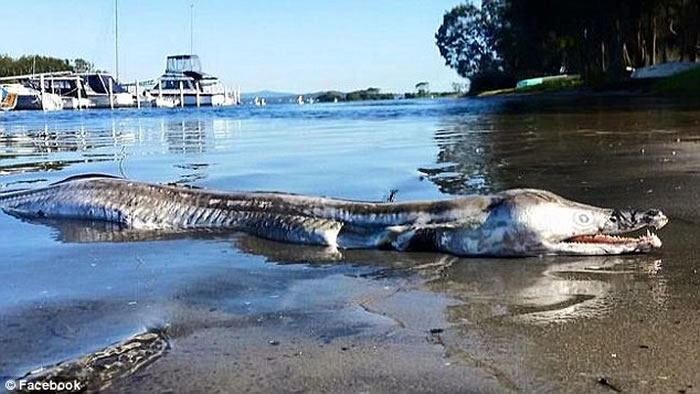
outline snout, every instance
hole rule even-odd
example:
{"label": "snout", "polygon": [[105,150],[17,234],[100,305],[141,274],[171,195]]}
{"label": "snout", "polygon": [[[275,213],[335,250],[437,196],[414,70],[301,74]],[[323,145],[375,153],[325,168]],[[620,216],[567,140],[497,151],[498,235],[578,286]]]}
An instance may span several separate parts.
{"label": "snout", "polygon": [[628,232],[647,227],[657,230],[663,227],[668,223],[668,219],[662,211],[656,209],[642,210],[614,210],[610,216],[606,225],[605,231],[612,233]]}
{"label": "snout", "polygon": [[665,214],[659,210],[653,209],[644,212],[643,215],[644,220],[647,226],[653,228],[651,229],[657,230],[663,227],[668,223],[668,219]]}

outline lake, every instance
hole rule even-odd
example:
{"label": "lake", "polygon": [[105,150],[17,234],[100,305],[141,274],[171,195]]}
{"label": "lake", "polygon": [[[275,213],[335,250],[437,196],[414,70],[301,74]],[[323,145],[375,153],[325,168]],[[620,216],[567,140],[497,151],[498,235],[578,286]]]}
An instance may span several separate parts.
{"label": "lake", "polygon": [[445,100],[406,100],[337,104],[248,106],[223,108],[145,109],[0,113],[0,193],[38,187],[78,174],[105,173],[153,183],[169,183],[221,190],[269,190],[366,200],[385,200],[393,193],[397,201],[445,198],[456,195],[493,192],[520,186],[547,189],[572,199],[601,206],[661,208],[671,222],[659,234],[665,246],[649,255],[585,258],[467,259],[435,254],[350,250],[333,256],[318,248],[272,242],[243,235],[186,235],[164,239],[120,239],[73,224],[55,225],[28,222],[0,213],[0,273],[0,378],[16,378],[38,367],[82,356],[152,327],[167,327],[171,340],[170,352],[147,368],[114,382],[108,390],[243,391],[376,391],[410,392],[552,390],[590,391],[608,385],[631,392],[693,390],[698,388],[700,303],[697,236],[700,225],[700,106],[694,103],[624,97],[533,97]]}

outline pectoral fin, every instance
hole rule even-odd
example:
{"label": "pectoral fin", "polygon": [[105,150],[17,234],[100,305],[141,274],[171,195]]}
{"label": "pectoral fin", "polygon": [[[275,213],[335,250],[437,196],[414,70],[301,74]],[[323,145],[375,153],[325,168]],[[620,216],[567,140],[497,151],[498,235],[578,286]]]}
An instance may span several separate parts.
{"label": "pectoral fin", "polygon": [[402,225],[383,227],[356,227],[345,225],[339,235],[338,242],[339,247],[348,249],[365,248],[382,248],[403,251],[407,250],[436,251],[436,239],[438,232],[452,226],[451,224],[421,225],[412,224],[410,225]]}
{"label": "pectoral fin", "polygon": [[436,252],[442,251],[439,246],[441,237],[447,232],[453,231],[456,229],[462,229],[469,228],[474,226],[467,223],[462,223],[452,222],[450,223],[442,223],[434,224],[416,225],[406,228],[401,231],[396,232],[391,242],[393,249],[401,251],[413,251]]}
{"label": "pectoral fin", "polygon": [[250,234],[277,241],[336,247],[338,244],[338,235],[344,224],[337,221],[299,216],[280,216],[270,216],[245,223],[242,230]]}

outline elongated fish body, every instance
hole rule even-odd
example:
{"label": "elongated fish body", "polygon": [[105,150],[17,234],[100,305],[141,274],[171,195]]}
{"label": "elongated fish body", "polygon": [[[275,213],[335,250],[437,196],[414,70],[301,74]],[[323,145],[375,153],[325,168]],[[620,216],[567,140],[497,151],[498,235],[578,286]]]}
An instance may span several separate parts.
{"label": "elongated fish body", "polygon": [[31,218],[72,219],[113,222],[132,229],[171,232],[204,230],[211,231],[240,231],[279,241],[345,248],[391,248],[400,250],[417,249],[440,251],[461,255],[520,255],[547,254],[537,233],[530,232],[519,222],[531,199],[533,206],[547,202],[565,209],[589,209],[591,214],[610,215],[612,211],[570,202],[547,192],[526,189],[509,191],[489,196],[469,196],[447,200],[397,203],[383,203],[354,201],[271,192],[218,192],[137,182],[114,177],[89,175],[70,178],[43,188],[0,195],[0,208],[13,215]]}
{"label": "elongated fish body", "polygon": [[384,228],[421,223],[451,222],[463,215],[451,200],[429,203],[382,203],[360,202],[268,192],[233,193],[213,192],[195,189],[143,183],[108,177],[78,177],[56,183],[45,188],[20,192],[0,197],[0,205],[6,212],[23,217],[80,219],[116,222],[135,229],[168,231],[209,230],[219,231],[230,230],[243,231],[275,240],[332,246],[337,246],[337,236],[344,224],[363,232],[381,233]]}

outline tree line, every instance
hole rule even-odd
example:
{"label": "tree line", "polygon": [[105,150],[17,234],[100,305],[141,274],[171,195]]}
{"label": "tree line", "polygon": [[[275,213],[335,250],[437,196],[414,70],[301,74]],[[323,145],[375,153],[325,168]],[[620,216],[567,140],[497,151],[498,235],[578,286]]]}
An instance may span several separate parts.
{"label": "tree line", "polygon": [[460,5],[445,13],[442,24],[435,35],[437,45],[448,66],[486,88],[496,88],[522,78],[563,73],[579,73],[587,80],[618,80],[625,77],[629,69],[671,61],[696,61],[700,50],[700,0],[483,0],[480,8],[472,3]]}
{"label": "tree line", "polygon": [[0,56],[0,77],[29,74],[66,71],[77,72],[97,72],[94,66],[91,62],[78,58],[73,60],[56,58],[47,56],[33,55],[26,55],[15,58],[5,54]]}
{"label": "tree line", "polygon": [[371,87],[366,89],[354,91],[348,93],[344,93],[336,91],[330,91],[324,92],[316,96],[316,101],[321,102],[348,101],[378,100],[394,99],[394,95],[391,93],[381,93],[380,89]]}

